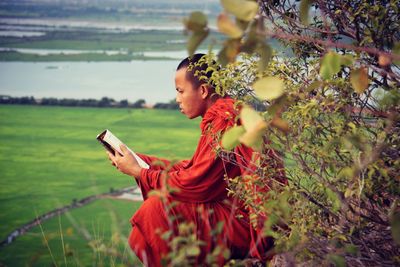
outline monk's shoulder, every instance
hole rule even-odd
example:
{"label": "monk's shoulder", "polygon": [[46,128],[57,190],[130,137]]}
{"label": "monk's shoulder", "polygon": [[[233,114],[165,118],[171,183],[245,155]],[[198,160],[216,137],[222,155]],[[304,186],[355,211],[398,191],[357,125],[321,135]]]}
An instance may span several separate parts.
{"label": "monk's shoulder", "polygon": [[211,130],[213,132],[222,132],[234,125],[237,119],[238,112],[235,103],[232,99],[219,99],[207,112],[204,117],[201,126],[203,132]]}

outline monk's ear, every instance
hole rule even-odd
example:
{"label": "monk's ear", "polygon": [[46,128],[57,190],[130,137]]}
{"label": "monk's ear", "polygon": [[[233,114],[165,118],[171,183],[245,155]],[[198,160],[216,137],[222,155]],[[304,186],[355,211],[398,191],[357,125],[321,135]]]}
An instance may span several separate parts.
{"label": "monk's ear", "polygon": [[201,94],[202,99],[206,99],[210,94],[210,89],[208,85],[204,83],[204,84],[201,85],[199,89],[200,91],[200,96]]}

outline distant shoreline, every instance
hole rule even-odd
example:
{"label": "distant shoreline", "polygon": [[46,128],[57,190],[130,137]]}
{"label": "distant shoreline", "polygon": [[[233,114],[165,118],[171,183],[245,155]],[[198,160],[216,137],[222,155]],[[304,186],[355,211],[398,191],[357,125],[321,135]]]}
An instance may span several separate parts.
{"label": "distant shoreline", "polygon": [[140,99],[132,103],[125,99],[120,101],[117,101],[112,98],[106,97],[99,99],[87,99],[59,98],[50,97],[48,98],[36,98],[32,96],[14,97],[7,95],[0,95],[0,105],[22,105],[45,106],[51,106],[74,107],[85,107],[108,108],[114,108],[151,109],[163,109],[178,110],[179,106],[176,102],[172,100],[166,103],[161,103],[159,102],[153,105],[146,104],[146,102],[144,99]]}

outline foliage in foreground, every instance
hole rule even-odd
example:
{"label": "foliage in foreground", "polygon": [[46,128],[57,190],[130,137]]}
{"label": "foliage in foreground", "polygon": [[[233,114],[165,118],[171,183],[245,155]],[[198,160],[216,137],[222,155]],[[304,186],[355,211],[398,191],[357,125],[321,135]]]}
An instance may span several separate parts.
{"label": "foliage in foreground", "polygon": [[[321,1],[263,1],[225,0],[221,1],[225,11],[218,17],[218,29],[227,36],[217,60],[225,67],[213,76],[219,94],[228,94],[242,101],[245,106],[240,113],[241,124],[227,131],[222,138],[222,144],[227,151],[242,142],[261,152],[265,161],[269,159],[269,148],[273,148],[286,158],[285,170],[290,185],[284,186],[274,180],[274,167],[261,160],[253,178],[239,177],[229,180],[232,195],[243,200],[254,213],[251,217],[254,223],[264,214],[268,214],[268,220],[264,222],[264,233],[276,238],[275,252],[283,257],[287,264],[306,263],[310,265],[365,266],[392,266],[400,263],[399,146],[400,79],[399,9],[397,1]],[[185,22],[189,34],[188,47],[189,54],[193,54],[197,46],[208,36],[207,17],[200,12],[193,12]],[[274,55],[268,43],[269,37],[278,39],[294,52],[295,57],[290,58]],[[271,188],[268,192],[253,190],[267,185]]]}

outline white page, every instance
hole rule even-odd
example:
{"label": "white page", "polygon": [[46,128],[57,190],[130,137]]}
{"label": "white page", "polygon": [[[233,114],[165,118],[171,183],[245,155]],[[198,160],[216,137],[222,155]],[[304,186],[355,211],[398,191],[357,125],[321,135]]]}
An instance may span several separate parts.
{"label": "white page", "polygon": [[[118,152],[122,155],[124,154],[122,152],[119,146],[123,144],[116,136],[111,133],[111,131],[107,130],[105,135],[103,139],[108,143]],[[130,151],[137,161],[140,167],[147,169],[149,169],[149,165],[145,162],[134,152],[129,148],[127,147],[129,151]]]}

